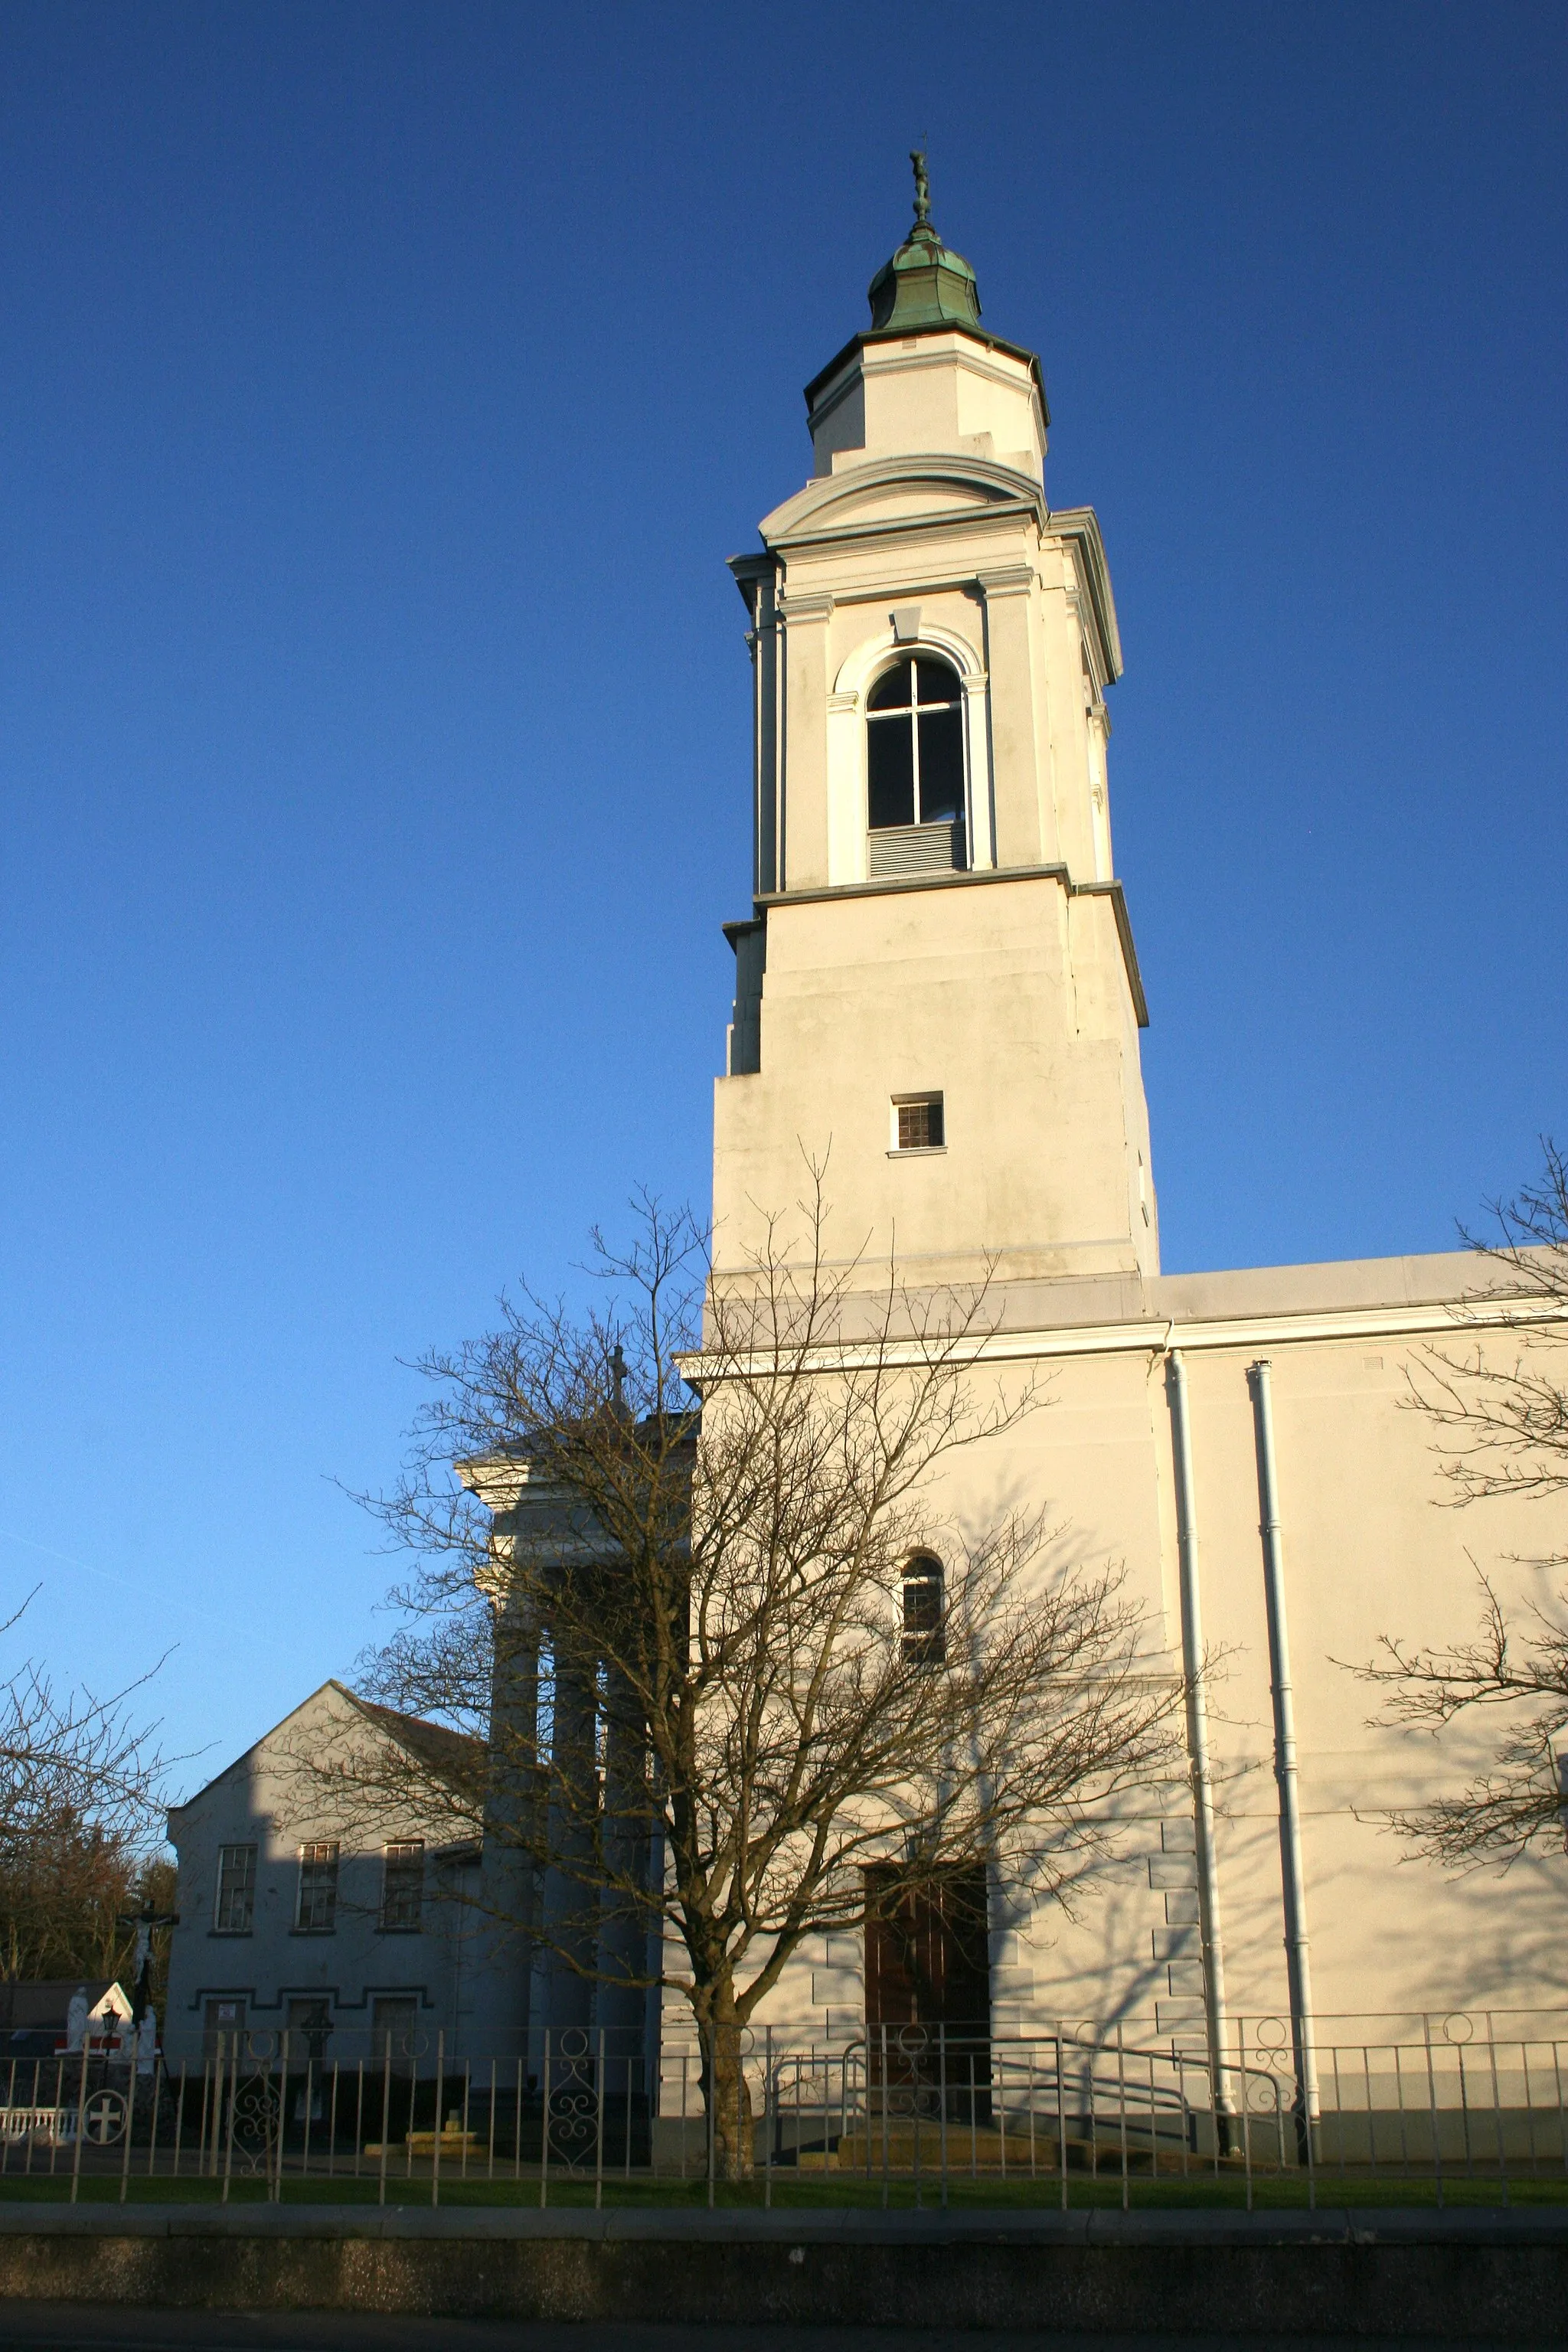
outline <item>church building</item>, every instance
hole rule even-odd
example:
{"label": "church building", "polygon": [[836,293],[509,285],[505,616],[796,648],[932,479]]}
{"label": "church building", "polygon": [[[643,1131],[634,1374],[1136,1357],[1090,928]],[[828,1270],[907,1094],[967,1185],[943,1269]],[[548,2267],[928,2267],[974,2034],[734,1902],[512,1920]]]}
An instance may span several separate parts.
{"label": "church building", "polygon": [[[1119,1563],[1174,1662],[1204,1670],[1186,1719],[1190,1790],[1152,1801],[1075,1918],[1004,1885],[989,1893],[990,2028],[1048,2032],[1058,2020],[1136,2018],[1161,2036],[1228,2047],[1240,2019],[1306,2039],[1361,2040],[1365,2021],[1433,2011],[1522,2011],[1562,2002],[1562,1862],[1521,1860],[1507,1876],[1452,1877],[1409,1855],[1389,1818],[1466,1777],[1466,1742],[1369,1727],[1374,1696],[1354,1675],[1385,1633],[1438,1644],[1474,1628],[1478,1560],[1521,1599],[1540,1594],[1540,1573],[1509,1562],[1568,1548],[1539,1501],[1447,1511],[1430,1423],[1408,1407],[1406,1365],[1426,1348],[1518,1347],[1482,1259],[1465,1254],[1165,1276],[1140,1046],[1151,1016],[1111,842],[1108,699],[1124,666],[1107,551],[1092,509],[1052,509],[1045,469],[1049,415],[1039,359],[984,323],[973,270],[937,236],[919,158],[914,226],[869,288],[871,320],[806,384],[811,477],[760,524],[761,549],[731,563],[748,612],[754,716],[752,907],[727,929],[737,963],[726,1072],[714,1089],[715,1278],[742,1273],[765,1216],[799,1200],[806,1161],[826,1168],[830,1255],[917,1292],[991,1282],[977,1381],[1034,1371],[1049,1402],[1011,1433],[948,1464],[937,1511],[956,1532],[982,1528],[1003,1495],[1050,1505],[1079,1562]],[[879,2022],[858,1943],[824,1937],[766,2011],[780,2032],[835,2038]]]}
{"label": "church building", "polygon": [[[1362,1667],[1385,1635],[1437,1647],[1473,1632],[1482,1567],[1510,1606],[1547,1598],[1545,1557],[1568,1552],[1560,1501],[1509,1496],[1458,1513],[1407,1375],[1432,1350],[1516,1356],[1521,1308],[1489,1260],[1468,1254],[1164,1275],[1140,1038],[1152,1017],[1112,846],[1107,703],[1124,666],[1107,552],[1092,509],[1050,506],[1041,362],[984,323],[973,270],[937,236],[919,158],[914,226],[869,288],[870,320],[806,384],[810,478],[763,519],[759,550],[731,563],[747,614],[754,729],[751,908],[728,927],[737,978],[713,1133],[713,1283],[743,1282],[768,1227],[822,1171],[829,1275],[872,1315],[889,1278],[913,1301],[986,1289],[970,1374],[981,1398],[1035,1382],[1042,1407],[939,1465],[919,1570],[921,1624],[941,1625],[944,1564],[1017,1507],[1049,1513],[1062,1565],[1119,1572],[1146,1629],[1150,1674],[1186,1680],[1185,1774],[1122,1803],[1118,1845],[1066,1906],[993,1874],[957,1948],[931,1970],[967,2034],[1045,2038],[1087,2022],[1221,2070],[1226,2052],[1289,2048],[1309,2088],[1315,2048],[1421,2040],[1424,2015],[1479,2014],[1517,2036],[1564,2000],[1562,1856],[1529,1855],[1499,1875],[1452,1876],[1413,1853],[1394,1818],[1466,1780],[1486,1758],[1488,1724],[1431,1738],[1379,1726]],[[294,2026],[319,2052],[427,2036],[538,2074],[546,2033],[653,2071],[692,2046],[691,2011],[679,1992],[649,1990],[640,1927],[613,1906],[578,1929],[584,1873],[542,1868],[525,1902],[495,1888],[504,1839],[451,1838],[437,1805],[353,1846],[331,1822],[304,1818],[281,1773],[285,1725],[175,1815],[184,1914],[171,1978],[170,2047],[195,2057],[226,2025]],[[906,1990],[857,1933],[804,1945],[752,2022],[784,2046],[835,2049],[910,2021]],[[647,1767],[589,1662],[552,1683],[550,1738],[624,1826]],[[460,1466],[491,1511],[494,1543],[590,1543],[518,1453]],[[325,1687],[300,1712],[315,1750],[340,1718],[452,1773],[452,1734]],[[486,1942],[485,1916],[527,1923],[521,1937]]]}

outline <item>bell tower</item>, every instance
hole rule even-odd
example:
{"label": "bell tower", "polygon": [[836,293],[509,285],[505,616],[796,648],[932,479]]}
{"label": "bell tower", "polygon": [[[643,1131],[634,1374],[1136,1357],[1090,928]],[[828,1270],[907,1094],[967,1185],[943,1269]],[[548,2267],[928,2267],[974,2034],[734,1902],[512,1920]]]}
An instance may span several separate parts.
{"label": "bell tower", "polygon": [[1113,871],[1107,793],[1108,689],[1122,670],[1116,617],[1100,528],[1091,509],[1049,510],[1043,480],[1048,415],[1038,359],[983,328],[974,273],[932,227],[923,156],[916,155],[915,223],[870,286],[871,321],[805,387],[813,477],[761,523],[762,551],[731,562],[749,612],[754,688],[753,914],[726,927],[738,963],[727,1072],[715,1085],[715,1266],[735,1267],[769,1214],[800,1199],[806,1158],[826,1162],[832,1254],[885,1265],[891,1250],[906,1284],[972,1282],[990,1260],[1001,1280],[1130,1276],[1158,1271],[1157,1226],[1138,1034],[1147,1018],[1123,895]]}

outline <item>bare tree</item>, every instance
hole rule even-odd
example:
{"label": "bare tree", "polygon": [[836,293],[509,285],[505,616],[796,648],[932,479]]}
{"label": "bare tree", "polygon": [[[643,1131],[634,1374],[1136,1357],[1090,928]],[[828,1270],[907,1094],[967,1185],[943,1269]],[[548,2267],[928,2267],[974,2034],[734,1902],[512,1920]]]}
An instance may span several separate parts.
{"label": "bare tree", "polygon": [[[24,1661],[0,1686],[0,1974],[13,1978],[57,1973],[112,1974],[130,1944],[119,1917],[145,1877],[160,1838],[165,1763],[156,1747],[156,1727],[136,1722],[132,1698],[150,1675],[103,1699],[81,1690],[59,1697],[47,1670],[35,1661]],[[25,1616],[26,1602],[0,1628],[0,1637],[13,1633]]]}
{"label": "bare tree", "polygon": [[[1542,1176],[1511,1200],[1488,1202],[1491,1233],[1463,1235],[1489,1268],[1488,1296],[1457,1311],[1459,1322],[1484,1320],[1505,1339],[1428,1349],[1412,1366],[1410,1404],[1431,1423],[1454,1507],[1505,1496],[1547,1501],[1568,1493],[1568,1160],[1547,1138]],[[1479,1710],[1499,1718],[1491,1762],[1465,1786],[1395,1820],[1418,1850],[1456,1869],[1511,1862],[1530,1850],[1563,1849],[1568,1811],[1568,1591],[1510,1618],[1490,1579],[1478,1568],[1482,1609],[1477,1635],[1449,1648],[1414,1647],[1386,1635],[1362,1676],[1384,1694],[1379,1721],[1440,1732],[1458,1717]],[[1562,1572],[1568,1560],[1560,1550],[1533,1559],[1532,1567]]]}
{"label": "bare tree", "polygon": [[[999,1438],[1045,1402],[1033,1381],[975,1371],[989,1325],[985,1289],[930,1298],[826,1259],[820,1177],[794,1230],[775,1221],[740,1279],[712,1280],[701,1232],[648,1202],[631,1249],[595,1245],[608,1299],[582,1318],[527,1295],[488,1336],[423,1362],[434,1388],[400,1486],[374,1507],[420,1569],[397,1597],[410,1616],[366,1676],[375,1700],[486,1734],[470,1767],[421,1780],[417,1756],[405,1748],[390,1779],[369,1748],[321,1760],[343,1800],[404,1812],[423,1805],[485,1837],[489,1904],[509,1853],[522,1864],[502,1906],[548,1871],[557,1897],[529,1923],[564,1969],[626,1990],[655,1981],[685,1995],[700,2033],[720,2168],[747,2170],[751,2137],[740,2053],[743,2031],[810,1933],[863,1927],[869,1908],[955,1883],[982,1865],[1068,1901],[1077,1877],[1113,1835],[1110,1801],[1173,1769],[1184,1690],[1114,1568],[1075,1566],[1039,1511],[1006,1512],[981,1528],[943,1518],[939,1474],[950,1457]],[[928,1570],[905,1595],[910,1559],[929,1549],[946,1568],[934,1601]]]}

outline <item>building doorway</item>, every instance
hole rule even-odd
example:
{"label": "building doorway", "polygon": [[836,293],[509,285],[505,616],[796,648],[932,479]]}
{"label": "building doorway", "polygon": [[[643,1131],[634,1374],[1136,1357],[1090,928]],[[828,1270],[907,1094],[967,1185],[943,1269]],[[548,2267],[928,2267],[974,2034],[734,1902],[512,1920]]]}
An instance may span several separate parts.
{"label": "building doorway", "polygon": [[373,2004],[373,2054],[377,2064],[390,2063],[394,2074],[414,2073],[423,2040],[418,2032],[418,1999],[411,1996],[375,1996]]}
{"label": "building doorway", "polygon": [[866,2024],[870,2080],[902,2104],[905,2098],[924,2109],[945,2085],[950,2116],[964,2122],[990,2119],[990,1980],[986,1882],[984,1867],[960,1872],[936,1885],[911,1885],[897,1865],[882,1864],[866,1870]]}

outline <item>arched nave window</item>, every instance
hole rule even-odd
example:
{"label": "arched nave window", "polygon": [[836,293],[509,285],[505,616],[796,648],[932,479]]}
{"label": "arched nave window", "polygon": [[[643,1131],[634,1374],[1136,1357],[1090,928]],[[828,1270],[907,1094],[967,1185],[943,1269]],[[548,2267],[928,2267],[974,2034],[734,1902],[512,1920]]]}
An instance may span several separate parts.
{"label": "arched nave window", "polygon": [[942,1563],[933,1553],[914,1553],[905,1565],[902,1582],[902,1646],[905,1658],[920,1664],[934,1665],[945,1663],[945,1578]]}
{"label": "arched nave window", "polygon": [[923,655],[900,658],[874,680],[867,702],[868,824],[872,838],[872,872],[909,870],[905,858],[883,866],[876,836],[921,827],[946,827],[948,838],[930,837],[945,854],[919,858],[918,864],[959,866],[966,863],[964,837],[965,793],[963,694],[959,676],[947,662]]}

